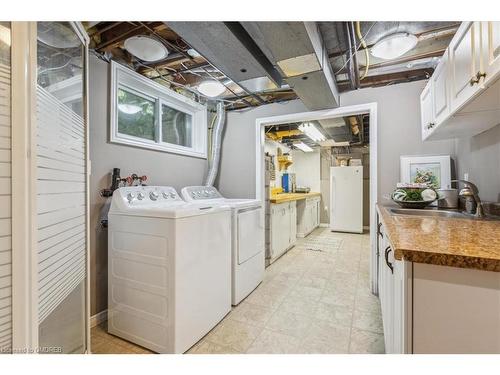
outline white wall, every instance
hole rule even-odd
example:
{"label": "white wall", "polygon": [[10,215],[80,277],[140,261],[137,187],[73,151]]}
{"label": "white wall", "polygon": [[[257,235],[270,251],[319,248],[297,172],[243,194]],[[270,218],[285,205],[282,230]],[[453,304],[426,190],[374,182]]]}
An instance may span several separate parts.
{"label": "white wall", "polygon": [[389,195],[394,189],[399,180],[400,160],[400,155],[429,155],[442,154],[454,156],[455,152],[454,140],[432,141],[423,142],[421,138],[420,115],[420,103],[419,96],[427,81],[418,81],[409,83],[399,84],[377,88],[368,88],[341,94],[341,105],[345,106],[373,102],[378,103],[378,201],[383,203],[389,201]]}
{"label": "white wall", "polygon": [[90,235],[91,291],[91,313],[95,314],[107,308],[107,231],[100,228],[100,212],[106,200],[99,195],[99,190],[110,186],[110,174],[115,166],[120,168],[122,176],[126,176],[135,173],[148,176],[148,185],[169,185],[179,189],[187,185],[198,185],[202,183],[206,170],[206,160],[197,158],[109,143],[109,64],[91,55],[90,60],[89,79],[90,155],[92,168],[90,182]]}
{"label": "white wall", "polygon": [[456,141],[457,167],[457,176],[462,179],[464,173],[468,173],[470,180],[478,186],[479,190],[480,198],[485,201],[500,202],[500,125],[499,125],[478,135],[467,139],[460,139]]}
{"label": "white wall", "polygon": [[256,130],[255,119],[283,114],[303,112],[307,110],[300,100],[264,105],[250,110],[232,111],[227,114],[227,120],[224,135],[222,150],[220,170],[218,181],[218,187],[222,194],[229,198],[255,198],[256,194],[255,189],[256,165]]}
{"label": "white wall", "polygon": [[321,192],[321,182],[320,171],[321,167],[320,152],[319,148],[315,148],[313,152],[306,153],[299,150],[292,150],[293,170],[296,175],[296,185],[299,187],[310,187],[312,192]]}
{"label": "white wall", "polygon": [[[287,146],[276,141],[267,139],[266,138],[264,146],[264,152],[269,154],[274,157],[274,161],[276,170],[276,176],[275,180],[270,181],[270,188],[277,187],[282,187],[282,176],[285,171],[279,169],[279,164],[277,160],[277,151],[280,147],[283,153],[288,153],[292,150]],[[287,168],[288,172],[294,172],[293,164]]]}
{"label": "white wall", "polygon": [[[378,103],[378,201],[384,201],[382,197],[388,199],[396,184],[399,180],[399,161],[400,155],[445,154],[455,156],[455,140],[422,142],[420,130],[420,105],[419,96],[426,82],[422,81],[415,82],[376,88],[370,88],[352,91],[341,94],[341,105],[344,106],[374,102]],[[308,111],[300,101],[296,100],[283,104],[274,104],[261,106],[250,110],[229,113],[226,128],[226,133],[224,138],[219,189],[228,197],[255,198],[255,151],[256,147],[255,120],[259,118]]]}

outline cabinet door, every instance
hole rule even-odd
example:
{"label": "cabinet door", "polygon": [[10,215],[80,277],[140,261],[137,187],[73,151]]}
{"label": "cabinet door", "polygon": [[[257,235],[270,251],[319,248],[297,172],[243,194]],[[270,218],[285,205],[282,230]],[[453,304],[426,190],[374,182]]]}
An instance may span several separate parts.
{"label": "cabinet door", "polygon": [[281,243],[280,236],[280,224],[281,216],[279,206],[275,204],[271,205],[270,214],[270,252],[269,256],[272,260],[279,253],[280,241]]}
{"label": "cabinet door", "polygon": [[286,203],[284,204],[273,204],[271,207],[271,252],[270,256],[272,260],[273,259],[281,255],[285,251],[288,246],[289,240],[289,231],[288,214],[287,216],[288,208],[288,204]]}
{"label": "cabinet door", "polygon": [[295,202],[290,204],[289,213],[289,226],[290,224],[289,236],[290,240],[289,241],[289,246],[295,244],[297,236],[297,223],[296,225],[297,219],[297,215]]}
{"label": "cabinet door", "polygon": [[393,290],[394,299],[393,308],[393,330],[392,351],[396,354],[404,354],[410,352],[407,344],[408,334],[408,319],[410,318],[407,303],[408,298],[407,293],[407,287],[405,267],[405,262],[401,261],[393,260],[394,273],[393,276],[394,283]]}
{"label": "cabinet door", "polygon": [[319,198],[316,202],[315,208],[316,210],[316,223],[315,227],[318,227],[320,224],[320,212],[321,202]]}
{"label": "cabinet door", "polygon": [[428,83],[422,92],[420,97],[421,111],[421,119],[422,139],[426,139],[430,133],[434,125],[433,102],[432,93],[433,95],[432,88],[432,79]]}
{"label": "cabinet door", "polygon": [[304,220],[305,226],[304,224],[305,232],[307,235],[310,231],[311,225],[311,213],[310,204],[306,199],[305,208]]}
{"label": "cabinet door", "polygon": [[380,254],[379,277],[379,296],[381,307],[382,318],[383,322],[384,340],[387,352],[388,326],[388,322],[387,299],[388,298],[387,293],[387,275],[384,257],[384,252],[387,245],[387,241],[383,238],[380,242]]}
{"label": "cabinet door", "polygon": [[481,26],[480,22],[463,22],[449,47],[449,59],[450,67],[451,91],[450,100],[451,110],[454,111],[461,107],[465,102],[471,98],[480,87],[476,82],[476,74],[481,68],[481,43],[479,39],[481,36]]}
{"label": "cabinet door", "polygon": [[289,246],[290,231],[289,212],[289,204],[285,204],[281,207],[280,226],[281,239],[280,248],[280,254],[284,253]]}
{"label": "cabinet door", "polygon": [[311,209],[311,215],[310,230],[312,231],[315,229],[316,225],[316,215],[317,217],[316,210],[316,204],[315,200],[311,200],[311,206],[310,211]]}
{"label": "cabinet door", "polygon": [[[394,349],[393,347],[394,325],[394,283],[393,272],[389,266],[390,262],[390,256],[392,252],[389,242],[385,238],[384,242],[384,246],[382,262],[382,268],[383,292],[381,292],[384,296],[381,303],[382,314],[384,335],[385,349],[386,353],[393,353]],[[386,260],[386,253],[388,259]]]}
{"label": "cabinet door", "polygon": [[432,83],[431,85],[433,93],[432,94],[432,101],[433,107],[432,109],[434,117],[434,122],[437,126],[449,115],[449,94],[448,63],[448,51],[446,51],[437,67],[436,68],[431,78]]}
{"label": "cabinet door", "polygon": [[481,22],[482,26],[483,56],[484,61],[483,65],[485,76],[483,81],[488,82],[496,77],[500,71],[500,22]]}
{"label": "cabinet door", "polygon": [[316,205],[315,203],[311,203],[311,207],[310,209],[311,213],[310,230],[311,231],[313,231],[315,227],[316,217]]}

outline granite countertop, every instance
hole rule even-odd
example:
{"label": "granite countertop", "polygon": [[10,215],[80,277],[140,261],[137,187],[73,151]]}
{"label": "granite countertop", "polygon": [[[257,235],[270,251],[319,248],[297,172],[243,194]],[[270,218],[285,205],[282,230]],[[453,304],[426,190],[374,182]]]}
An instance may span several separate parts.
{"label": "granite countertop", "polygon": [[322,195],[318,192],[310,192],[308,193],[282,193],[271,195],[270,200],[271,203],[275,203],[277,204],[292,201],[300,200]]}
{"label": "granite countertop", "polygon": [[376,205],[383,228],[393,249],[395,258],[399,260],[464,268],[470,268],[491,271],[500,272],[500,221],[484,221],[468,219],[421,216],[406,216],[393,214],[387,209],[391,206]]}

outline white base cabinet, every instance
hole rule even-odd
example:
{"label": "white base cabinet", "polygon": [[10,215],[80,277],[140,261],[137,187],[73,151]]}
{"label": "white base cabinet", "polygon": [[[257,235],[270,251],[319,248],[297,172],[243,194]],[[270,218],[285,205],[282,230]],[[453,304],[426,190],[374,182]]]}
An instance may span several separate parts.
{"label": "white base cabinet", "polygon": [[276,260],[295,244],[297,236],[297,219],[296,202],[294,201],[275,204],[270,204],[270,226],[269,230],[270,234],[270,242],[269,251],[266,255],[267,260],[267,264],[269,264]]}
{"label": "white base cabinet", "polygon": [[483,354],[500,353],[500,273],[479,270],[458,268],[418,263],[413,263],[413,354],[463,354]]}
{"label": "white base cabinet", "polygon": [[383,226],[379,226],[379,293],[382,315],[386,353],[397,354],[411,353],[420,354],[461,354],[500,353],[500,272],[492,272],[395,260],[390,242],[383,230]]}
{"label": "white base cabinet", "polygon": [[411,353],[411,289],[411,285],[408,281],[411,276],[411,263],[402,261],[395,260],[392,248],[387,238],[382,232],[383,239],[379,239],[379,294],[381,306],[384,332],[384,340],[386,353],[397,354]]}
{"label": "white base cabinet", "polygon": [[305,237],[318,227],[320,223],[320,196],[316,197],[308,198],[297,201],[297,237]]}

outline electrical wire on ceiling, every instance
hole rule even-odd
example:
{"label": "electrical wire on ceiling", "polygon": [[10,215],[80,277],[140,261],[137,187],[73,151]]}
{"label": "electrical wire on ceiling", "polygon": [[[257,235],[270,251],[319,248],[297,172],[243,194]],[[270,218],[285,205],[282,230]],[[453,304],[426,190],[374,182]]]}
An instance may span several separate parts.
{"label": "electrical wire on ceiling", "polygon": [[[335,75],[339,74],[347,65],[350,61],[352,57],[349,57],[342,66],[336,73],[335,71]],[[362,39],[365,40],[367,36],[368,36],[374,25],[378,23],[378,21],[376,21],[372,23],[372,24],[365,34]],[[356,47],[356,51],[358,51],[362,45],[361,43]]]}
{"label": "electrical wire on ceiling", "polygon": [[365,40],[361,34],[360,21],[356,21],[356,34],[360,41],[365,53],[365,57],[366,61],[365,66],[365,70],[363,74],[360,78],[360,80],[364,79],[368,74],[370,61],[369,53]]}
{"label": "electrical wire on ceiling", "polygon": [[202,94],[196,90],[186,85],[170,80],[169,80],[164,77],[167,74],[163,74],[155,67],[151,67],[141,62],[136,60],[135,62],[140,65],[154,70],[158,75],[156,78],[162,79],[164,81],[172,85],[176,86],[181,87],[194,94],[203,97],[208,100],[213,100],[220,101],[232,104],[237,103],[238,103],[244,100],[241,99],[234,100],[220,99],[215,99],[212,97],[207,96]]}

